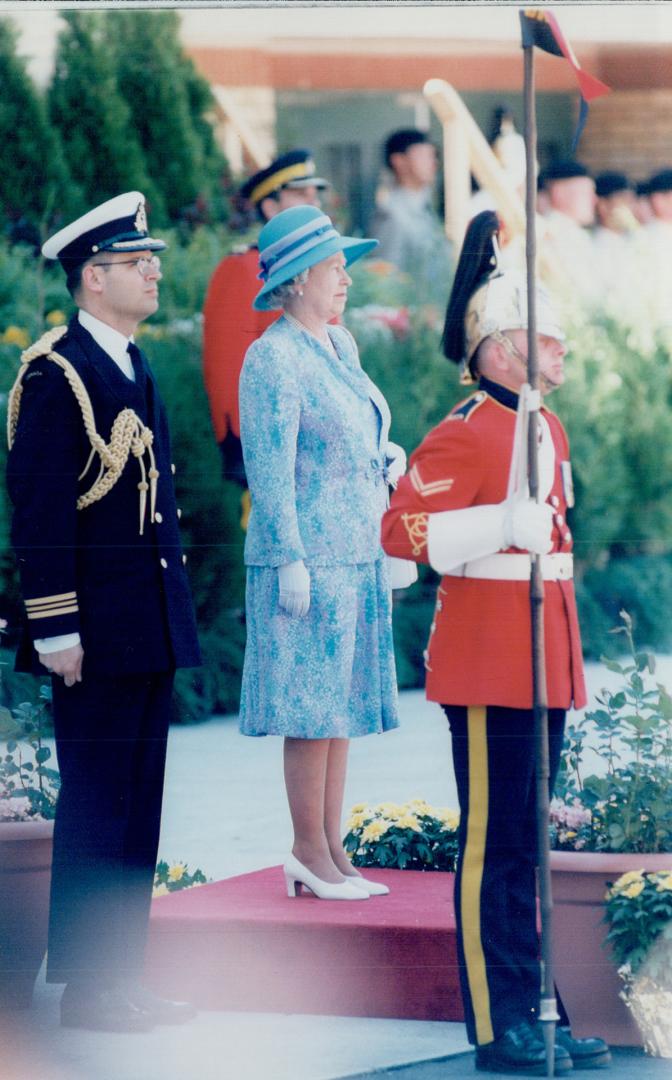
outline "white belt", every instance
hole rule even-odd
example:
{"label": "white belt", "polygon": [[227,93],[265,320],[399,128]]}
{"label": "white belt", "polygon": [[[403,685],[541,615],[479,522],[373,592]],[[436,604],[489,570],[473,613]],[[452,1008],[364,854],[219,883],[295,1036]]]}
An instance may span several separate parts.
{"label": "white belt", "polygon": [[[529,581],[531,574],[531,558],[528,554],[498,553],[468,562],[449,571],[447,576],[452,576],[491,580],[514,580]],[[542,574],[545,581],[569,580],[573,579],[573,557],[571,553],[561,552],[541,556],[541,564]]]}

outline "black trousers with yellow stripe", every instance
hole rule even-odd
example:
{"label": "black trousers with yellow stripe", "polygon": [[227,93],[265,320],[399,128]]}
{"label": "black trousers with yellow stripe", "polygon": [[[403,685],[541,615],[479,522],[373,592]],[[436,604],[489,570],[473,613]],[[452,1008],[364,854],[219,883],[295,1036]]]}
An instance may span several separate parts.
{"label": "black trousers with yellow stripe", "polygon": [[[487,1044],[523,1019],[531,1019],[538,1009],[540,986],[539,946],[536,913],[536,887],[535,758],[532,711],[492,706],[443,706],[451,728],[453,758],[461,813],[458,866],[455,882],[455,900],[461,985],[468,1036],[473,1044]],[[560,761],[565,715],[564,710],[550,709],[549,714],[549,753],[552,791]]]}

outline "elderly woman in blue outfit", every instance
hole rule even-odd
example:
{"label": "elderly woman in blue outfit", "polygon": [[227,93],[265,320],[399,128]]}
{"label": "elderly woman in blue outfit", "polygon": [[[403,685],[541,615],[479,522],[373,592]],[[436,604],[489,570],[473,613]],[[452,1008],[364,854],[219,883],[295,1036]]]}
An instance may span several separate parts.
{"label": "elderly woman in blue outfit", "polygon": [[253,736],[272,734],[284,736],[284,773],[295,843],[284,867],[290,897],[303,884],[321,899],[359,900],[388,892],[386,886],[365,880],[352,866],[342,846],[341,821],[349,738],[391,729],[398,725],[389,570],[379,539],[381,518],[387,503],[388,485],[406,469],[404,451],[388,442],[390,415],[386,401],[361,368],[354,339],[343,326],[332,324],[344,311],[350,279],[346,267],[374,247],[377,241],[341,237],[325,214],[310,205],[285,209],[264,226],[259,236],[261,290],[254,303],[257,310],[282,309],[282,316],[247,350],[240,381],[241,440],[252,505],[244,554],[247,567],[247,637],[240,714],[241,732]]}

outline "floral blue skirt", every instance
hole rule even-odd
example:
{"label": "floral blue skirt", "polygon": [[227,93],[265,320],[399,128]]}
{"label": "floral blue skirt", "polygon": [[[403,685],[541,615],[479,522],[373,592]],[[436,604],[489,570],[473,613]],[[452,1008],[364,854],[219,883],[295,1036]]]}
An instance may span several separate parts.
{"label": "floral blue skirt", "polygon": [[376,562],[356,565],[308,566],[311,577],[311,604],[306,617],[292,617],[278,607],[278,568],[248,566],[246,598],[247,636],[240,710],[240,729],[243,734],[254,736],[271,734],[301,738],[348,738],[388,730],[398,726],[397,692],[392,633],[391,598],[386,559],[382,558]]}

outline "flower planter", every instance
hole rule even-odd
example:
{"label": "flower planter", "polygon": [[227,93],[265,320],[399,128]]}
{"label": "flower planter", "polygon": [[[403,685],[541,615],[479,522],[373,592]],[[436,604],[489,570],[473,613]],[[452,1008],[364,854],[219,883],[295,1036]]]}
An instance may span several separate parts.
{"label": "flower planter", "polygon": [[31,1003],[34,983],[46,951],[53,834],[53,821],[0,822],[0,1008],[27,1008]]}
{"label": "flower planter", "polygon": [[610,948],[603,945],[608,930],[603,920],[605,909],[604,900],[607,886],[628,870],[637,869],[651,870],[672,869],[672,853],[656,854],[569,852],[554,851],[550,854],[554,908],[553,916],[554,972],[556,984],[572,1024],[573,1033],[578,1036],[597,1035],[614,1045],[641,1045],[642,1039],[630,1012],[619,995],[623,987]]}

